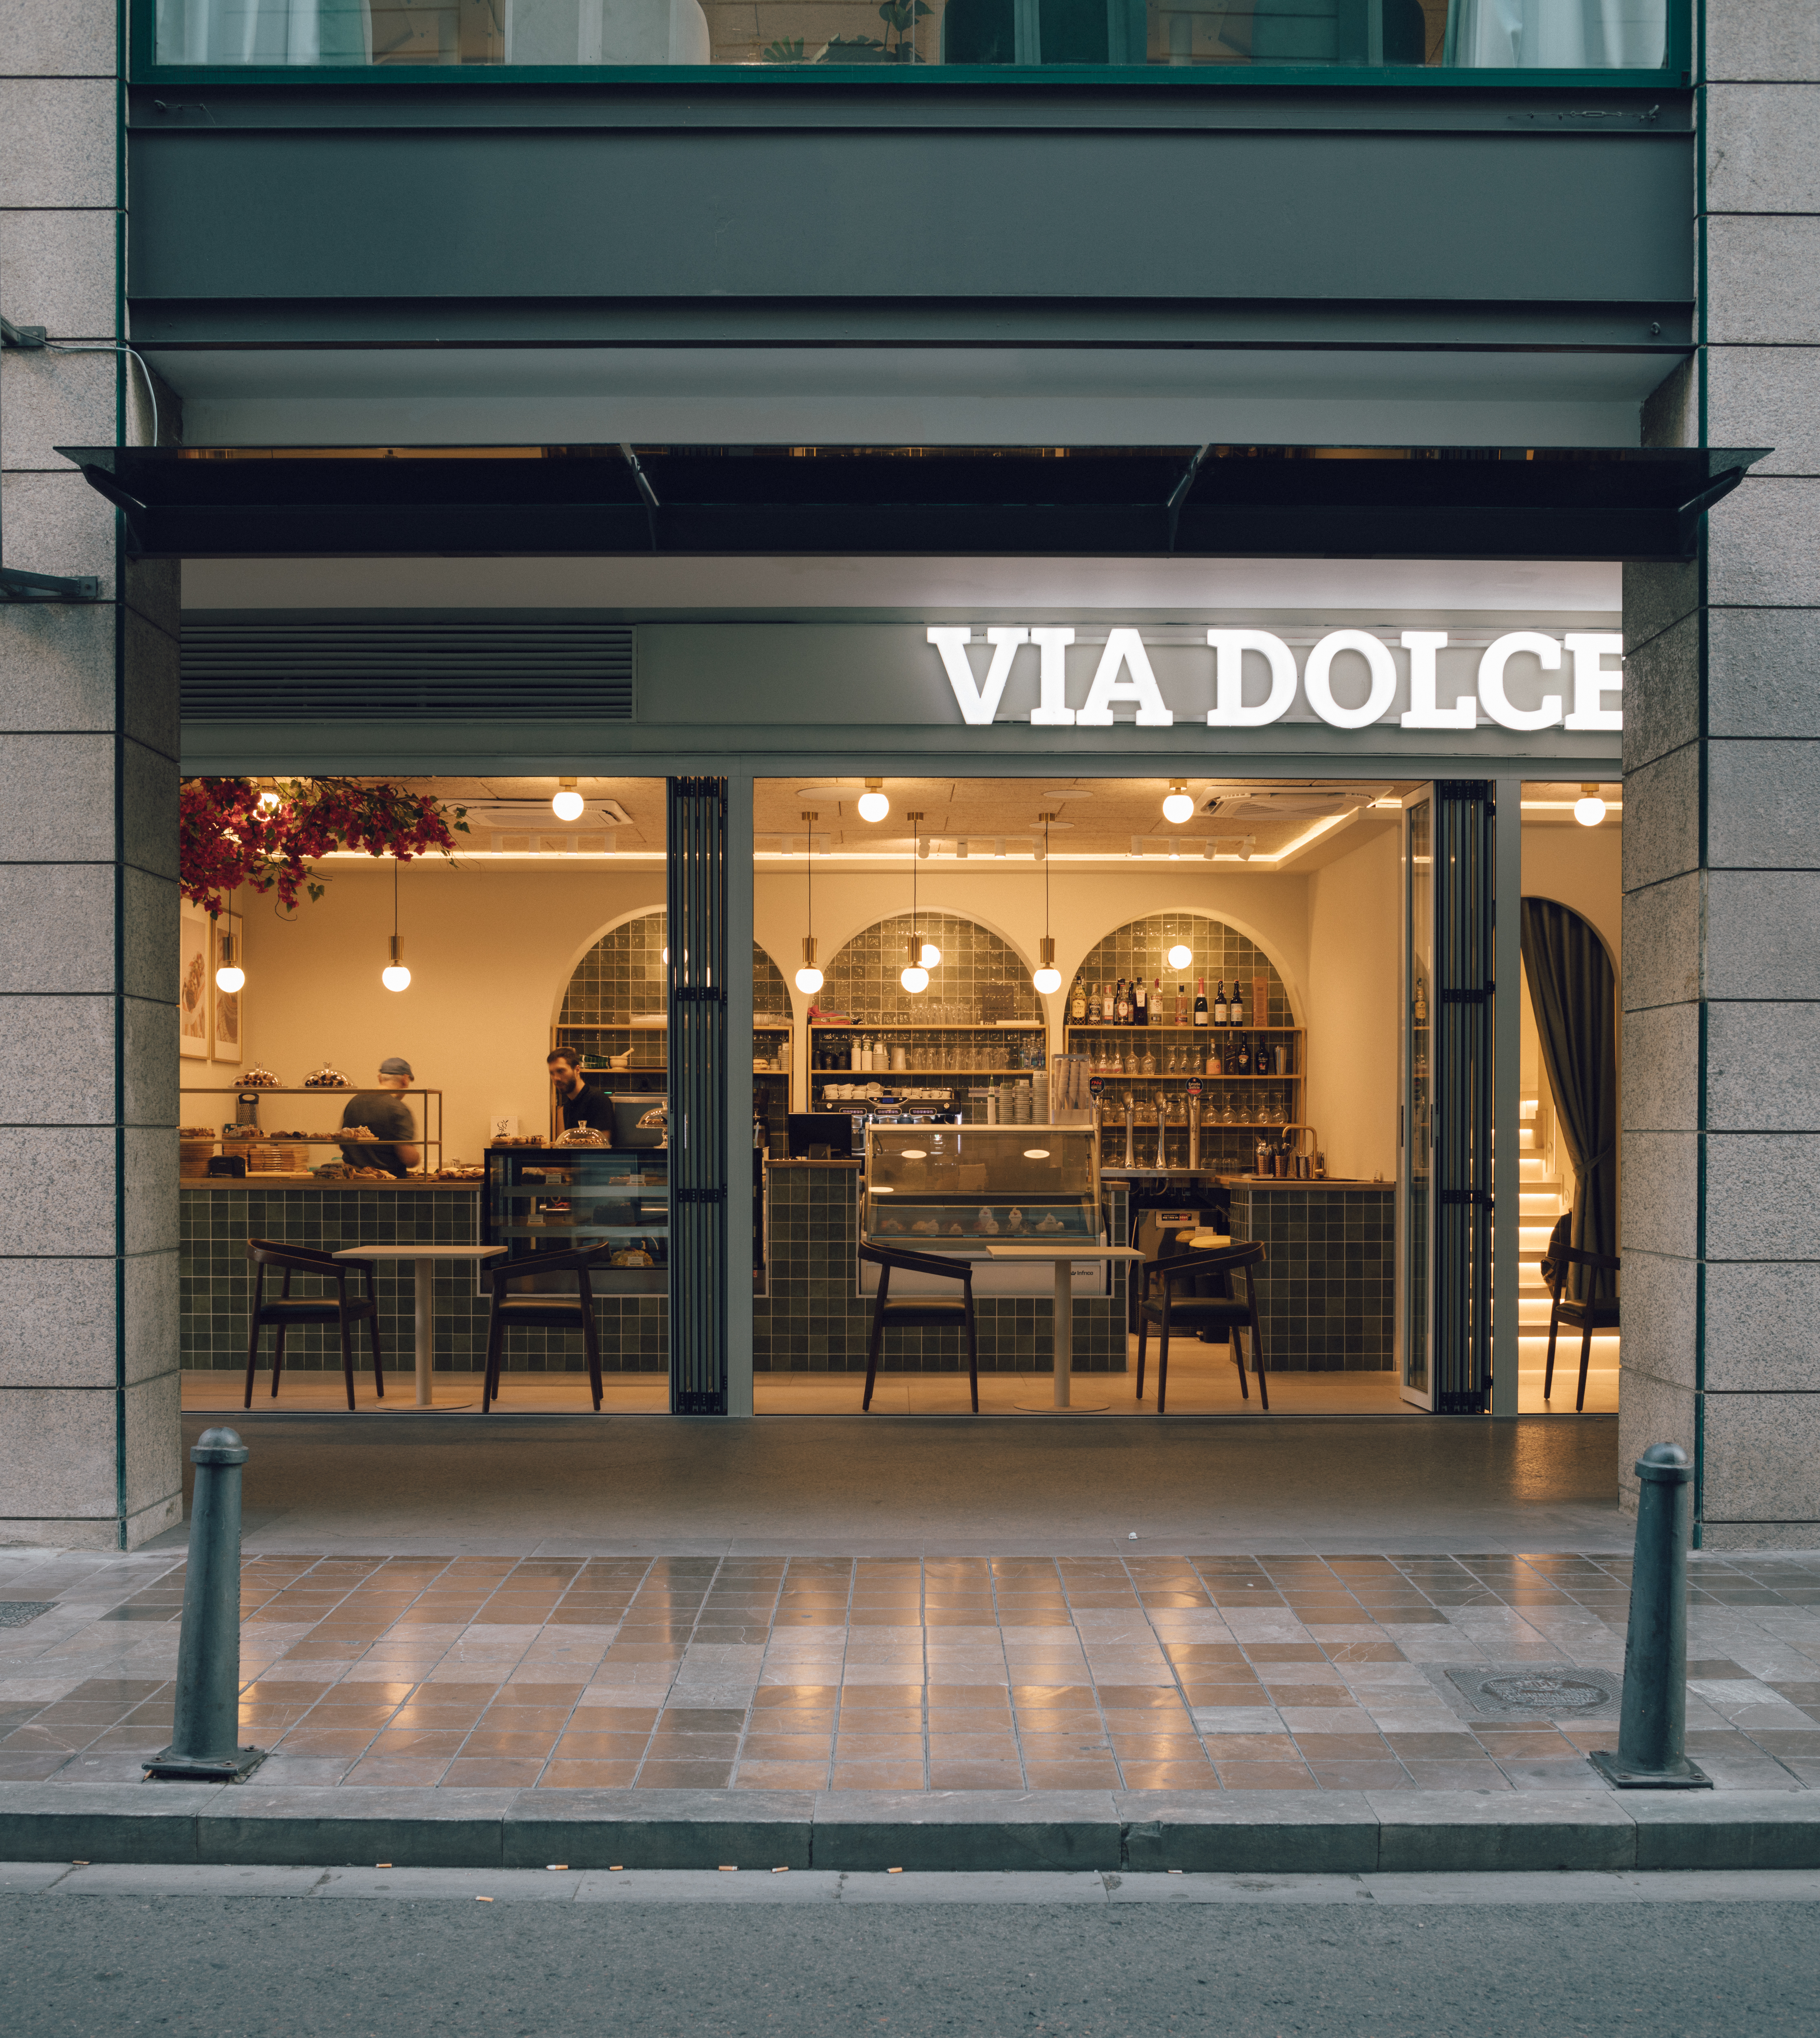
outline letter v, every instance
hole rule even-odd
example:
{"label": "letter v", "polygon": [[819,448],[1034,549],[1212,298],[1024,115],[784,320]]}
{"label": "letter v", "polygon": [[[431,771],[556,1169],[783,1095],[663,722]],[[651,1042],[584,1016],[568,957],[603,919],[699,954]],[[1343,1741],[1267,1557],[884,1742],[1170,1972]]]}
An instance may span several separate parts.
{"label": "letter v", "polygon": [[970,725],[989,725],[993,721],[1007,684],[1016,650],[1029,640],[1027,628],[993,627],[987,631],[987,640],[993,647],[993,653],[984,684],[976,684],[965,648],[973,640],[971,628],[931,627],[927,631],[927,641],[938,650],[947,676],[965,722]]}

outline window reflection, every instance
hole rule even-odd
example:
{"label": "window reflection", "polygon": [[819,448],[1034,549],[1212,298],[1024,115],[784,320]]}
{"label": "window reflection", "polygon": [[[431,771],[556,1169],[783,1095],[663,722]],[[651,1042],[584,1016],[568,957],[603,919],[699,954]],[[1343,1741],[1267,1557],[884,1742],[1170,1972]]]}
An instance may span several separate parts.
{"label": "window reflection", "polygon": [[270,66],[882,65],[1417,66],[1481,70],[1658,68],[1666,60],[1666,0],[157,0],[157,48],[161,63]]}

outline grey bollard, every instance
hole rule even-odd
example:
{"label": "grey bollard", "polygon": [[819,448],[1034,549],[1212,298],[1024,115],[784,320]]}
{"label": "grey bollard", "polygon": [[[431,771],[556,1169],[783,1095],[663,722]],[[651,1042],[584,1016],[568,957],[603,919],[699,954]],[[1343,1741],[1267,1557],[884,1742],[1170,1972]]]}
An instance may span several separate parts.
{"label": "grey bollard", "polygon": [[148,1779],[226,1782],[241,1781],[265,1759],[264,1751],[238,1744],[240,1586],[242,1468],[249,1452],[234,1431],[226,1427],[207,1430],[190,1453],[196,1471],[180,1641],[173,1733],[170,1745],[145,1765]]}
{"label": "grey bollard", "polygon": [[1684,1452],[1674,1444],[1658,1444],[1647,1448],[1635,1468],[1642,1483],[1636,1532],[1618,1748],[1594,1752],[1590,1758],[1595,1768],[1618,1789],[1708,1789],[1712,1782],[1685,1754],[1687,1564],[1693,1474]]}

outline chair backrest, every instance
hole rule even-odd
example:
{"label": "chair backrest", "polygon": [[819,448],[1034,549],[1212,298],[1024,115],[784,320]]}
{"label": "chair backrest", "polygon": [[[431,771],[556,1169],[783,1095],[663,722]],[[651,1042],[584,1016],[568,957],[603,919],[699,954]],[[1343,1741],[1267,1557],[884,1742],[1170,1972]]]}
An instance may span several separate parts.
{"label": "chair backrest", "polygon": [[277,1264],[295,1267],[301,1261],[332,1273],[341,1270],[332,1253],[320,1249],[248,1237],[245,1242],[248,1260],[257,1265]]}
{"label": "chair backrest", "polygon": [[1566,1287],[1570,1263],[1566,1256],[1571,1244],[1572,1210],[1563,1214],[1552,1231],[1539,1267],[1541,1276],[1552,1296],[1558,1300]]}
{"label": "chair backrest", "polygon": [[560,1252],[534,1252],[483,1263],[484,1284],[490,1289],[502,1292],[514,1281],[532,1276],[574,1272],[582,1289],[587,1289],[590,1274],[609,1263],[614,1248],[609,1241],[594,1245]]}
{"label": "chair backrest", "polygon": [[973,1262],[950,1256],[919,1253],[904,1249],[882,1248],[863,1243],[858,1248],[860,1261],[886,1269],[913,1272],[970,1282],[973,1270]]}

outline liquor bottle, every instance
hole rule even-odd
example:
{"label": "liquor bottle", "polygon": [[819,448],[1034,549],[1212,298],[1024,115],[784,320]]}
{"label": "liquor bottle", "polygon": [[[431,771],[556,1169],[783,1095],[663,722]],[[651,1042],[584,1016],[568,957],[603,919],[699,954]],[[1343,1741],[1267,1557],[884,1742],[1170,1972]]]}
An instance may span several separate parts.
{"label": "liquor bottle", "polygon": [[1229,1004],[1229,1021],[1235,1028],[1245,1025],[1246,1013],[1242,990],[1236,979],[1234,987]]}
{"label": "liquor bottle", "polygon": [[1132,1009],[1126,981],[1121,978],[1117,982],[1115,990],[1115,1023],[1120,1025],[1126,1025],[1132,1023]]}
{"label": "liquor bottle", "polygon": [[1189,1003],[1185,982],[1177,985],[1175,1004],[1174,1022],[1178,1026],[1187,1025],[1190,1021]]}
{"label": "liquor bottle", "polygon": [[1241,1036],[1238,1060],[1238,1073],[1242,1076],[1251,1074],[1253,1061],[1250,1043],[1248,1036]]}
{"label": "liquor bottle", "polygon": [[1169,1016],[1159,975],[1153,980],[1150,1009],[1151,1024],[1161,1025],[1167,1023]]}
{"label": "liquor bottle", "polygon": [[1219,1027],[1228,1024],[1229,1010],[1223,979],[1218,981],[1213,1011],[1213,1023]]}
{"label": "liquor bottle", "polygon": [[1091,1025],[1100,1024],[1101,1006],[1099,987],[1096,984],[1088,988],[1086,1008],[1086,1023]]}
{"label": "liquor bottle", "polygon": [[1197,978],[1192,1013],[1192,1022],[1196,1026],[1204,1027],[1209,1024],[1209,1008],[1204,990],[1204,979]]}
{"label": "liquor bottle", "polygon": [[1084,1022],[1086,1017],[1086,997],[1083,983],[1080,975],[1077,974],[1070,1000],[1069,1015],[1071,1021],[1077,1024]]}
{"label": "liquor bottle", "polygon": [[1142,979],[1134,979],[1132,1024],[1140,1026],[1147,1025],[1150,1017],[1148,994]]}

